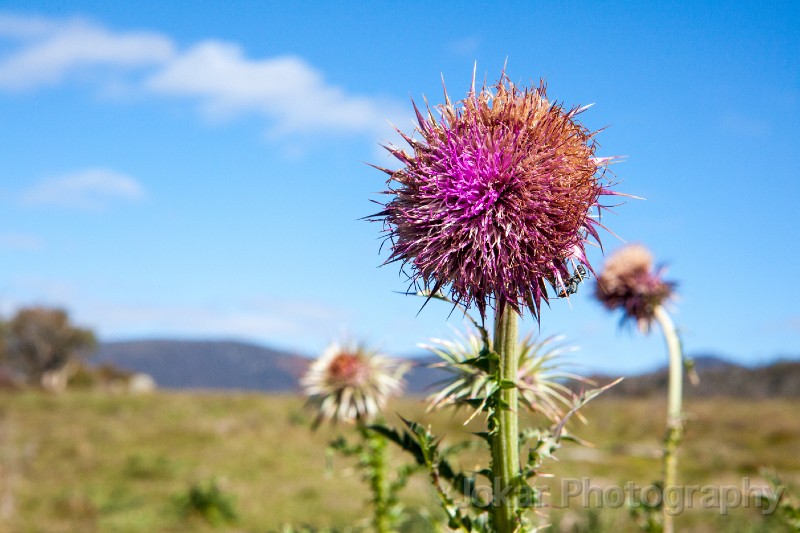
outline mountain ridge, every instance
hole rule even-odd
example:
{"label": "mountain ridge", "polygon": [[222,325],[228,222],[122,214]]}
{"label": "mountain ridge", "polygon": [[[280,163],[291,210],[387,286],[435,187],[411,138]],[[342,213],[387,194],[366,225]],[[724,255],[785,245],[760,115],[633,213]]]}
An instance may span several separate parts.
{"label": "mountain ridge", "polygon": [[160,387],[175,388],[263,390],[274,392],[294,392],[297,388],[297,381],[307,367],[310,360],[296,353],[274,349],[236,340],[187,340],[150,339],[144,340],[102,342],[92,362],[96,364],[110,364],[126,369],[151,375]]}
{"label": "mountain ridge", "polygon": [[[276,349],[238,340],[195,340],[145,339],[136,340],[101,342],[92,364],[110,364],[120,368],[148,374],[153,377],[159,387],[178,389],[249,390],[273,393],[296,393],[300,391],[298,381],[313,360],[294,351]],[[686,396],[734,396],[752,398],[785,397],[800,397],[800,357],[753,367],[744,366],[733,362],[718,354],[702,353],[694,357],[695,368],[700,377],[700,386],[685,385]],[[667,370],[663,367],[653,371],[627,377],[606,393],[615,396],[641,396],[664,393],[667,383]],[[428,364],[438,360],[431,357],[407,358],[413,366],[406,376],[407,392],[411,394],[423,394],[431,392],[433,385],[448,378],[451,374],[440,368],[430,368]],[[615,376],[597,374],[590,377],[599,384],[610,382]]]}

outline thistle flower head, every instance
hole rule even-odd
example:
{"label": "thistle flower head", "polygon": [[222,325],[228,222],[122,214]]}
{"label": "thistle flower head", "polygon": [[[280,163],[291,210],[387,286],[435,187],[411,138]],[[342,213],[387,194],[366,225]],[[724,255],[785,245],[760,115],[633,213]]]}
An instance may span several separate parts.
{"label": "thistle flower head", "polygon": [[[559,358],[576,348],[562,345],[563,337],[549,337],[539,341],[529,336],[520,343],[519,369],[516,382],[521,403],[532,412],[540,413],[552,422],[558,422],[565,415],[564,407],[568,410],[573,406],[572,392],[565,384],[566,380],[587,381],[581,377],[561,370]],[[471,405],[490,396],[496,383],[487,372],[470,363],[482,354],[483,342],[480,336],[472,330],[454,340],[431,339],[431,344],[421,346],[442,358],[443,362],[436,365],[453,374],[442,390],[428,397],[429,409],[437,409],[449,406]]]}
{"label": "thistle flower head", "polygon": [[342,345],[334,343],[328,347],[320,357],[312,363],[300,382],[305,394],[309,397],[309,402],[317,411],[316,425],[324,421],[365,422],[375,418],[385,406],[387,399],[402,392],[403,384],[402,376],[408,370],[408,365],[379,354],[375,351],[353,343]]}
{"label": "thistle flower head", "polygon": [[493,87],[470,91],[466,98],[453,104],[445,92],[445,104],[438,107],[441,117],[438,121],[429,108],[425,117],[416,107],[418,140],[399,132],[411,147],[411,153],[388,145],[387,150],[405,166],[399,170],[380,169],[389,174],[387,194],[393,197],[374,218],[382,219],[392,251],[387,262],[399,261],[410,266],[412,283],[434,293],[445,288],[453,301],[467,308],[474,304],[484,318],[489,305],[501,311],[507,304],[519,313],[524,305],[538,318],[541,302],[548,302],[548,286],[561,293],[580,264],[591,270],[584,248],[589,239],[599,242],[596,219],[590,213],[600,209],[599,196],[613,194],[604,179],[606,167],[614,158],[596,158],[593,135],[575,119],[585,108],[566,109],[547,99],[544,83],[536,89],[518,88],[504,75]]}
{"label": "thistle flower head", "polygon": [[664,267],[654,270],[653,257],[649,250],[642,245],[634,244],[620,249],[608,258],[602,271],[598,278],[595,290],[596,297],[607,309],[612,310],[619,308],[623,310],[623,320],[635,320],[640,331],[646,334],[653,320],[656,308],[674,295],[675,282],[663,281]]}

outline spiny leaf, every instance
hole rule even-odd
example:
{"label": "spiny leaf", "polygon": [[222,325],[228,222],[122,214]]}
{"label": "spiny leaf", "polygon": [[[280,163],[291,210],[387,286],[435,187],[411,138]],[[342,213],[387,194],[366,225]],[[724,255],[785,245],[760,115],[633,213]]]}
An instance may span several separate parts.
{"label": "spiny leaf", "polygon": [[500,380],[498,383],[499,388],[502,389],[512,389],[517,387],[517,383],[511,380]]}

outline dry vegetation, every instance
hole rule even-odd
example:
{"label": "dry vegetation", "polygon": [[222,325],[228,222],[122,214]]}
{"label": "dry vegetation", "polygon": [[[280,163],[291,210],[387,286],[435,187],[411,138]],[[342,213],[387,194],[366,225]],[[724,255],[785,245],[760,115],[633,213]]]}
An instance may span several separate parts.
{"label": "dry vegetation", "polygon": [[[358,524],[369,512],[363,507],[368,493],[345,460],[326,458],[326,443],[343,430],[323,428],[313,434],[299,398],[288,396],[162,392],[137,397],[86,391],[52,395],[30,392],[0,394],[0,532],[165,532],[213,530],[205,520],[182,512],[181,503],[193,484],[214,481],[236,510],[239,520],[216,531],[278,532],[284,523],[340,528]],[[754,486],[762,483],[760,468],[775,468],[787,481],[800,482],[800,426],[795,403],[784,399],[749,402],[726,399],[692,400],[681,464],[681,479],[687,484],[739,485],[746,475]],[[560,479],[589,477],[595,485],[634,483],[645,486],[659,477],[660,462],[657,456],[663,431],[664,404],[659,399],[599,399],[586,410],[589,426],[573,425],[574,432],[596,444],[595,449],[569,445],[562,450],[560,463],[551,463],[553,502],[558,501]],[[695,531],[783,531],[774,519],[766,520],[752,509],[733,509],[724,517],[716,510],[691,509],[677,519],[678,528]],[[625,509],[585,510],[578,505],[570,509],[553,509],[550,516],[566,531],[636,531]],[[436,509],[425,478],[419,474],[404,493],[409,509]],[[434,431],[452,441],[468,436],[456,417],[439,413],[433,422]],[[392,407],[400,413],[430,421],[418,400],[405,399]],[[480,455],[462,459],[471,468],[480,464]],[[426,531],[418,520],[408,531]]]}

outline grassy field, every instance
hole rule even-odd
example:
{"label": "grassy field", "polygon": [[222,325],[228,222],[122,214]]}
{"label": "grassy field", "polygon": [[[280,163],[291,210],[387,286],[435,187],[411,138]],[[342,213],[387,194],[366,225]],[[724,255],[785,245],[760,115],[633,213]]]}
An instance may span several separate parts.
{"label": "grassy field", "polygon": [[[279,531],[284,524],[336,527],[358,526],[368,514],[366,490],[348,460],[326,457],[326,443],[347,430],[324,427],[312,434],[301,399],[290,396],[164,392],[134,397],[85,391],[54,395],[30,392],[0,394],[0,532],[88,532]],[[593,449],[568,444],[560,453],[561,461],[547,465],[552,478],[541,480],[540,486],[550,486],[553,508],[545,510],[557,531],[637,531],[625,508],[584,508],[579,495],[566,502],[562,489],[572,490],[580,482],[599,487],[623,486],[630,481],[643,488],[659,477],[660,463],[658,457],[665,407],[661,400],[599,399],[585,410],[589,425],[572,425],[573,432],[595,444]],[[680,475],[685,485],[741,486],[745,478],[753,487],[765,484],[759,470],[770,467],[791,483],[800,483],[800,421],[794,401],[743,402],[730,399],[691,401],[684,447],[681,452]],[[757,509],[739,506],[722,515],[719,508],[704,509],[697,505],[677,517],[680,531],[785,531],[775,518],[763,518]],[[237,521],[214,529],[205,519],[183,512],[192,485],[208,487],[213,481],[236,512]],[[466,438],[468,431],[480,429],[478,424],[466,429],[450,414],[424,415],[420,401],[406,398],[392,406],[392,410],[433,424],[434,431],[452,442]],[[403,494],[410,510],[428,509],[435,514],[435,501],[423,475],[417,475]],[[485,466],[484,455],[465,456],[461,465],[470,468]],[[409,531],[428,531],[419,521],[407,527]]]}

